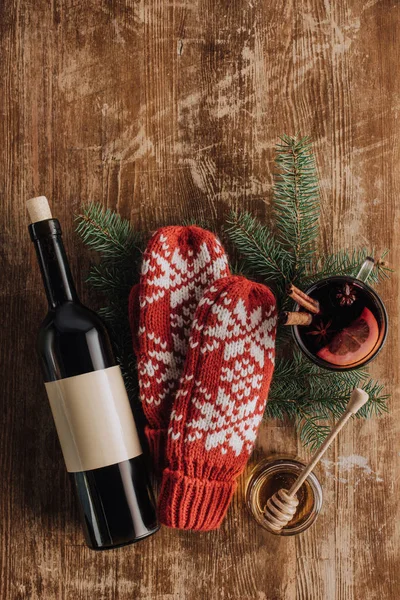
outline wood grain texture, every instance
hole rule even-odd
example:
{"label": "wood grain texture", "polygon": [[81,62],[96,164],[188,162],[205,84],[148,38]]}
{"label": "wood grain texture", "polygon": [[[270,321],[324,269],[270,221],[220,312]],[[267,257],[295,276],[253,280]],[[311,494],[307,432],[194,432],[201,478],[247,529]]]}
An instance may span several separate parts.
{"label": "wood grain texture", "polygon": [[[76,2],[69,0],[24,2],[5,0],[0,4],[0,180],[1,340],[0,479],[0,598],[5,600],[80,599],[141,600],[394,600],[400,596],[399,567],[399,273],[380,289],[392,319],[389,341],[370,371],[386,382],[392,395],[389,416],[348,426],[317,471],[324,488],[324,508],[314,528],[296,539],[279,539],[259,530],[244,507],[244,478],[221,531],[203,534],[164,530],[134,547],[98,554],[85,548],[42,384],[34,347],[36,329],[45,312],[45,301],[33,252],[28,237],[24,201],[33,195],[46,194],[63,225],[66,244],[82,298],[94,305],[99,301],[83,284],[90,255],[75,237],[73,215],[83,201],[96,200],[130,218],[137,227],[146,231],[195,216],[219,227],[229,207],[243,207],[268,220],[271,192],[274,146],[280,133],[303,132],[313,137],[322,192],[321,249],[370,245],[391,248],[391,264],[400,264],[399,143],[400,74],[398,70],[400,5],[397,0],[286,0],[125,0]],[[252,463],[272,452],[306,455],[291,428],[271,421],[263,429]]]}

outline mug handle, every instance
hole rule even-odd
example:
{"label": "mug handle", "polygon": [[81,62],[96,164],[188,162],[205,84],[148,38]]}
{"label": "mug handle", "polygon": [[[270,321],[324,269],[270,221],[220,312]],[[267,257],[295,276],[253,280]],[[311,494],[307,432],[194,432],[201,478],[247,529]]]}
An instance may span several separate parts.
{"label": "mug handle", "polygon": [[364,282],[366,282],[373,269],[375,265],[375,260],[371,257],[367,257],[363,263],[357,275],[356,274],[356,278]]}

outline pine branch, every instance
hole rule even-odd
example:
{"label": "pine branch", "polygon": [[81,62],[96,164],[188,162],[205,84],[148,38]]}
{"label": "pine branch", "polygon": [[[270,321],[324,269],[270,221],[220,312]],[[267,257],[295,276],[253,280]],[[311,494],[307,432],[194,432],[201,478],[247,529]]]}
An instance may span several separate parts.
{"label": "pine branch", "polygon": [[103,262],[95,265],[92,265],[86,280],[90,285],[108,296],[119,294],[127,296],[133,284],[138,282],[138,273],[137,269],[131,268],[128,270],[123,270],[116,265]]}
{"label": "pine branch", "polygon": [[266,282],[273,282],[277,289],[281,306],[284,298],[283,293],[287,282],[298,281],[314,253],[316,238],[318,234],[319,204],[319,197],[315,163],[308,138],[297,139],[283,136],[277,147],[276,163],[279,171],[275,177],[274,190],[274,212],[277,232],[275,236],[269,227],[262,225],[248,213],[238,214],[234,213],[229,217],[226,232],[246,264],[250,274],[259,276]]}
{"label": "pine branch", "polygon": [[291,359],[278,359],[274,374],[266,410],[266,417],[282,419],[287,418],[294,422],[304,444],[314,450],[324,438],[330,422],[341,417],[349,400],[351,392],[355,387],[362,387],[369,395],[369,400],[357,415],[358,418],[376,416],[380,415],[387,411],[387,405],[388,395],[383,393],[383,385],[375,381],[367,379],[367,372],[362,369],[337,373],[322,369],[309,361],[302,355],[296,351]]}
{"label": "pine branch", "polygon": [[274,211],[279,243],[285,248],[292,257],[292,267],[291,280],[296,281],[304,270],[306,265],[315,251],[315,242],[318,235],[319,205],[319,195],[315,161],[308,138],[296,139],[286,135],[281,137],[281,143],[277,145],[276,163],[279,171],[275,178],[274,189]]}
{"label": "pine branch", "polygon": [[[318,397],[314,391],[314,396],[307,399],[301,398],[296,400],[280,396],[274,397],[271,390],[270,398],[266,409],[265,418],[274,418],[282,420],[289,418],[295,425],[300,434],[301,441],[313,451],[324,439],[332,424],[334,419],[338,420],[343,413],[348,402],[353,387],[334,392],[327,390]],[[379,416],[388,411],[386,403],[388,396],[382,393],[383,385],[373,381],[368,381],[362,387],[369,393],[370,397],[366,405],[360,411],[356,418],[368,418],[372,416]]]}
{"label": "pine branch", "polygon": [[[358,273],[364,260],[369,256],[374,256],[374,251],[363,248],[350,252],[347,250],[342,250],[332,254],[323,256],[309,263],[305,274],[301,281],[301,286],[306,287],[321,279],[338,275],[349,275],[355,277]],[[388,279],[392,270],[386,264],[382,264],[382,262],[389,252],[386,250],[377,262],[375,267],[371,273],[368,280],[368,284],[375,284],[384,279]]]}
{"label": "pine branch", "polygon": [[271,232],[268,227],[262,225],[248,213],[234,213],[233,211],[227,221],[226,233],[239,252],[243,260],[242,267],[246,266],[253,276],[257,275],[263,278],[264,281],[270,282],[282,293],[289,280],[287,274],[290,267],[290,257],[287,251],[283,249]]}
{"label": "pine branch", "polygon": [[271,392],[274,396],[278,396],[282,395],[283,387],[293,386],[301,394],[319,394],[322,386],[328,389],[338,386],[341,388],[353,388],[359,386],[362,381],[366,379],[367,375],[366,370],[361,368],[355,370],[340,372],[335,372],[323,369],[308,360],[297,348],[289,358],[278,358],[275,369],[271,387]]}
{"label": "pine branch", "polygon": [[233,261],[229,261],[229,265],[231,273],[234,275],[245,276],[246,270],[247,272],[246,264],[245,260],[243,258]]}
{"label": "pine branch", "polygon": [[330,427],[320,423],[318,417],[304,414],[299,417],[299,418],[295,420],[295,424],[300,436],[300,439],[305,446],[307,446],[311,453],[315,452],[321,445],[330,432]]}
{"label": "pine branch", "polygon": [[369,418],[373,416],[380,416],[388,412],[387,402],[390,398],[390,395],[384,393],[384,385],[373,380],[369,380],[363,385],[363,389],[369,394],[369,401],[357,412],[356,417],[359,418]]}
{"label": "pine branch", "polygon": [[137,260],[140,255],[140,248],[142,244],[142,236],[132,229],[130,223],[109,209],[105,209],[100,205],[95,203],[91,203],[83,206],[81,213],[75,217],[78,223],[76,230],[80,235],[84,243],[89,247],[96,251],[106,259],[121,260]]}

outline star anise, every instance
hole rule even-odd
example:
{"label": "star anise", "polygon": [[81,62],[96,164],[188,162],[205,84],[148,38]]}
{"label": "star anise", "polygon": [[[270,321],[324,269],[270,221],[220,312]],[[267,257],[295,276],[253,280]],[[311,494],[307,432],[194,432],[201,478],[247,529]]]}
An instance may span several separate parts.
{"label": "star anise", "polygon": [[325,341],[328,336],[330,332],[329,327],[330,327],[332,323],[331,319],[327,324],[324,324],[322,320],[316,325],[314,330],[307,332],[307,335],[311,335],[316,337],[317,344],[318,343]]}
{"label": "star anise", "polygon": [[343,307],[347,306],[351,306],[356,299],[356,293],[353,285],[347,282],[337,291],[336,297],[339,302],[339,305]]}

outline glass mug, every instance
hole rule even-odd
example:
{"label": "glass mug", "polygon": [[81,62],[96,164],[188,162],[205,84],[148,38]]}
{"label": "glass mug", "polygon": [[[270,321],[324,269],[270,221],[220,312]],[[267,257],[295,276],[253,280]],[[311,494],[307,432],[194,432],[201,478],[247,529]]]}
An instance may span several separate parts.
{"label": "glass mug", "polygon": [[[374,260],[368,257],[364,262],[357,276],[334,276],[317,281],[304,292],[320,304],[320,313],[314,316],[311,324],[307,326],[294,325],[292,329],[294,338],[301,351],[313,362],[321,367],[336,371],[346,371],[364,366],[376,356],[383,346],[387,336],[388,320],[386,309],[380,297],[366,282],[374,266]],[[297,304],[294,311],[302,311],[301,307]]]}

